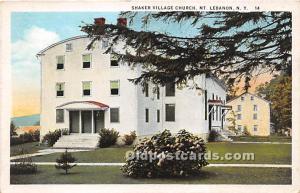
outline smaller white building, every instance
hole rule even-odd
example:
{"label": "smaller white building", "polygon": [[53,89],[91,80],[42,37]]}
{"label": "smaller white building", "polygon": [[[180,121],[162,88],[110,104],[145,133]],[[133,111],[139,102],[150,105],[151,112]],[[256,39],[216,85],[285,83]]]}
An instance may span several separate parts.
{"label": "smaller white building", "polygon": [[[212,128],[222,128],[225,122],[223,106],[226,102],[226,88],[222,82],[216,78],[208,75],[197,76],[192,84],[196,83],[198,87],[193,89],[189,88],[178,89],[174,84],[170,83],[163,87],[149,83],[144,89],[131,83],[128,79],[139,77],[141,73],[140,66],[133,69],[115,59],[113,55],[104,53],[107,48],[107,39],[103,37],[100,41],[95,42],[93,49],[87,50],[87,45],[91,42],[87,36],[77,36],[53,44],[38,53],[41,66],[41,136],[57,129],[67,128],[72,134],[96,133],[102,128],[113,128],[125,135],[131,131],[136,131],[138,136],[149,136],[168,128],[174,133],[182,129],[186,129],[205,138]],[[122,46],[115,45],[114,52],[122,51]]]}

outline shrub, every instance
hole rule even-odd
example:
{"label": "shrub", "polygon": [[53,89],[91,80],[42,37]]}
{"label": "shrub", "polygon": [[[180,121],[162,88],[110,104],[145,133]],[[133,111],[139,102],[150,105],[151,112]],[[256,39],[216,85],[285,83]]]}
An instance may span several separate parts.
{"label": "shrub", "polygon": [[[13,174],[19,175],[26,174],[33,174],[37,172],[37,165],[33,163],[32,164],[32,159],[29,157],[24,157],[26,156],[22,157],[21,157],[17,163],[11,165],[10,168],[10,173]],[[25,153],[23,148],[22,150],[22,154],[26,154],[26,151]]]}
{"label": "shrub", "polygon": [[208,140],[209,142],[213,142],[217,141],[218,137],[219,137],[219,133],[215,130],[211,130],[209,133]]}
{"label": "shrub", "polygon": [[15,145],[31,142],[35,142],[40,140],[40,132],[41,131],[37,130],[33,132],[32,131],[21,134],[17,137],[15,136],[11,136],[10,141],[10,145]]}
{"label": "shrub", "polygon": [[[171,135],[170,131],[166,130],[161,133],[155,135],[149,139],[145,138],[135,145],[134,150],[130,156],[126,158],[126,163],[121,169],[124,175],[136,178],[145,178],[168,177],[179,177],[199,175],[201,173],[200,169],[208,164],[203,154],[206,152],[206,148],[204,140],[184,130],[179,131],[175,136]],[[143,159],[145,155],[147,159]],[[184,157],[187,159],[180,159]]]}
{"label": "shrub", "polygon": [[127,145],[132,145],[137,136],[136,137],[136,133],[137,132],[134,131],[130,132],[130,134],[125,134],[123,140],[126,146]]}
{"label": "shrub", "polygon": [[76,157],[75,159],[71,154],[71,153],[68,152],[66,148],[65,152],[60,155],[60,158],[57,158],[56,161],[57,164],[55,166],[56,169],[61,169],[65,170],[65,174],[68,174],[68,170],[69,170],[76,166],[76,164],[71,164],[74,163],[76,161]]}
{"label": "shrub", "polygon": [[251,136],[250,132],[249,132],[247,127],[244,127],[243,135],[247,136]]}
{"label": "shrub", "polygon": [[111,146],[115,144],[119,136],[119,132],[118,132],[113,129],[108,129],[102,128],[104,129],[101,129],[99,133],[100,137],[99,142],[99,147],[103,148]]}
{"label": "shrub", "polygon": [[43,138],[42,143],[46,143],[49,146],[53,146],[56,142],[61,136],[61,130],[59,129],[57,130],[56,130],[52,132],[51,131],[46,134]]}
{"label": "shrub", "polygon": [[41,131],[37,130],[33,132],[30,132],[33,138],[33,140],[37,142],[40,141],[40,132]]}

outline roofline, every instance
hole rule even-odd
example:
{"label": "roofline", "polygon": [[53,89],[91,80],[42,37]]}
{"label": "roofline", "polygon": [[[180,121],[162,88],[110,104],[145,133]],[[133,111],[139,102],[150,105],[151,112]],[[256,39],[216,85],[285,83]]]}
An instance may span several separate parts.
{"label": "roofline", "polygon": [[243,95],[245,94],[249,94],[263,100],[268,103],[271,104],[271,102],[261,97],[254,94],[247,92],[245,92],[243,93],[238,96],[237,96],[234,98],[226,102],[229,103],[237,99]]}
{"label": "roofline", "polygon": [[76,36],[62,40],[53,44],[52,44],[49,46],[38,52],[36,55],[37,56],[43,55],[45,51],[49,50],[51,48],[55,47],[57,45],[73,40],[78,39],[85,38],[89,37],[86,35],[78,35],[80,36]]}
{"label": "roofline", "polygon": [[210,78],[214,80],[215,82],[219,84],[219,86],[221,86],[224,90],[228,91],[226,90],[228,89],[225,83],[217,77],[215,75],[211,74],[206,74],[206,78]]}

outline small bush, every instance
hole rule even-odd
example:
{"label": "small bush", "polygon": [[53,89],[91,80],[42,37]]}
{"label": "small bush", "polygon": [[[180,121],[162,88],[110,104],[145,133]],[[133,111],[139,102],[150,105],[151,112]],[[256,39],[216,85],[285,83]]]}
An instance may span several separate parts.
{"label": "small bush", "polygon": [[[10,168],[10,173],[13,174],[17,175],[28,174],[33,174],[37,172],[37,165],[33,163],[32,164],[32,159],[29,157],[24,157],[26,156],[22,157],[21,157],[17,163],[11,165]],[[22,154],[26,154],[27,152],[24,151],[24,149],[22,149]]]}
{"label": "small bush", "polygon": [[37,166],[35,164],[31,163],[15,163],[17,164],[12,164],[10,167],[10,173],[13,174],[19,175],[26,174],[33,174],[37,172]]}
{"label": "small bush", "polygon": [[65,174],[68,174],[68,171],[77,165],[75,164],[71,164],[74,163],[77,159],[72,156],[71,153],[70,154],[67,150],[67,148],[64,153],[60,155],[61,156],[57,159],[56,160],[57,165],[56,163],[55,167],[57,169],[61,169],[65,170]]}
{"label": "small bush", "polygon": [[100,137],[99,142],[99,147],[103,148],[111,146],[115,144],[119,136],[119,132],[118,132],[113,129],[108,129],[102,128],[104,129],[101,129],[99,133]]}
{"label": "small bush", "polygon": [[123,140],[126,146],[127,145],[132,145],[137,136],[136,137],[136,133],[137,132],[134,131],[130,132],[130,134],[125,134]]}
{"label": "small bush", "polygon": [[42,143],[46,143],[49,146],[53,146],[56,142],[61,136],[61,130],[57,129],[59,130],[56,130],[52,132],[51,131],[46,134],[43,138]]}
{"label": "small bush", "polygon": [[[125,165],[121,169],[124,175],[131,177],[138,178],[174,177],[178,177],[195,176],[201,173],[200,169],[208,164],[205,158],[204,154],[206,151],[206,147],[204,141],[200,138],[184,130],[179,131],[175,136],[171,135],[170,131],[166,130],[161,133],[154,135],[151,139],[145,138],[138,143],[134,148],[134,150],[131,155],[127,157]],[[182,159],[183,155],[186,159]]]}
{"label": "small bush", "polygon": [[217,141],[218,137],[219,137],[219,133],[215,130],[211,130],[209,133],[208,140],[209,142],[213,142]]}

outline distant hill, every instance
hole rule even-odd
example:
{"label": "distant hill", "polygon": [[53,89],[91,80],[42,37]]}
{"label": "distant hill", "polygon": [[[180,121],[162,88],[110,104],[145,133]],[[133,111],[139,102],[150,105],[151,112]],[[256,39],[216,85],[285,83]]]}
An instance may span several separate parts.
{"label": "distant hill", "polygon": [[36,114],[34,115],[25,116],[19,117],[15,117],[11,119],[15,125],[16,126],[18,127],[23,126],[30,126],[37,125],[38,122],[39,124],[40,118],[40,114]]}

